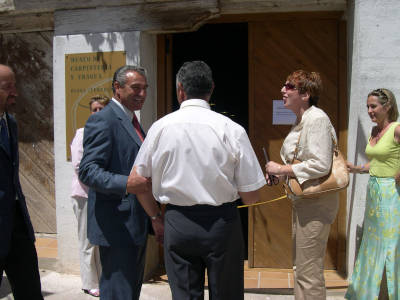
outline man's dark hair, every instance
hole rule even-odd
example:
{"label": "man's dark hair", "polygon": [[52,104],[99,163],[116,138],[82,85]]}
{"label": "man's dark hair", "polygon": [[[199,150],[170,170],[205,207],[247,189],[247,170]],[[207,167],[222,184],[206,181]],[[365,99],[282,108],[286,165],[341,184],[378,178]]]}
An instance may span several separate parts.
{"label": "man's dark hair", "polygon": [[202,61],[193,61],[189,62],[185,62],[179,70],[176,76],[176,84],[181,83],[188,99],[197,98],[203,99],[206,96],[210,95],[213,85],[212,72],[210,68],[207,64]]}
{"label": "man's dark hair", "polygon": [[112,84],[112,90],[114,95],[115,93],[114,82],[119,82],[120,86],[123,88],[127,80],[126,79],[126,74],[133,71],[138,73],[143,76],[146,77],[146,71],[143,67],[132,65],[126,65],[117,69],[114,74]]}

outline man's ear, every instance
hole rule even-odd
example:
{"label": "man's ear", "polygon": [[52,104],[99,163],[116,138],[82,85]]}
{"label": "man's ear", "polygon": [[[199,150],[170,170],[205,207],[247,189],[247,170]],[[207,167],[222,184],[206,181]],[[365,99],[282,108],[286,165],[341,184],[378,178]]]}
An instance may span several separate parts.
{"label": "man's ear", "polygon": [[113,84],[114,90],[117,91],[117,89],[121,88],[120,87],[120,83],[117,81],[116,80]]}
{"label": "man's ear", "polygon": [[182,83],[178,82],[177,85],[177,99],[180,104],[182,101],[186,100],[186,95],[184,91]]}
{"label": "man's ear", "polygon": [[215,85],[213,81],[212,83],[212,87],[210,93],[210,98],[212,94],[215,87]]}

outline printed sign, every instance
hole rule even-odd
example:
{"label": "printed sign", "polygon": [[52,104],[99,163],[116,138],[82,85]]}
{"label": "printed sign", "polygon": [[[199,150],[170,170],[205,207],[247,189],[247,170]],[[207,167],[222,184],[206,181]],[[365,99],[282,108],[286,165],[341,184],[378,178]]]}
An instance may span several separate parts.
{"label": "printed sign", "polygon": [[90,114],[89,105],[90,98],[96,95],[102,95],[112,98],[112,78],[115,71],[120,67],[126,64],[126,53],[123,51],[115,51],[113,52],[98,52],[70,54],[65,55],[65,88],[66,98],[65,102],[66,108],[66,152],[67,160],[71,161],[70,145],[77,129],[83,127]]}
{"label": "printed sign", "polygon": [[273,119],[272,124],[275,125],[291,125],[295,124],[296,119],[296,115],[290,110],[284,107],[284,105],[283,100],[273,100]]}

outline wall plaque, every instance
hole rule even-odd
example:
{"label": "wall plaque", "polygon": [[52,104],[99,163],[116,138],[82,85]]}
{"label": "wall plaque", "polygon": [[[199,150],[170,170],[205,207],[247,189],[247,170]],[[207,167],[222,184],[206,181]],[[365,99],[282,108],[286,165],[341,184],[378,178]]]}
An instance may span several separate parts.
{"label": "wall plaque", "polygon": [[90,114],[89,105],[90,98],[95,95],[104,95],[112,98],[112,89],[111,87],[113,74],[118,68],[126,64],[126,53],[123,51],[114,51],[112,52],[98,52],[69,54],[65,55],[65,82],[66,125],[66,152],[67,160],[71,161],[70,145],[77,129],[83,127]]}

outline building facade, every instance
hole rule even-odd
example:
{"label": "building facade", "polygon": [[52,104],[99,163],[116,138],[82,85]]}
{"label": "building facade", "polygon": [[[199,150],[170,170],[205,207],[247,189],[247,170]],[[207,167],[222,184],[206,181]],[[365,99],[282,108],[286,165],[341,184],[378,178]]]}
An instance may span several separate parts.
{"label": "building facade", "polygon": [[[155,120],[176,108],[174,97],[174,74],[184,60],[203,59],[213,68],[216,84],[213,109],[231,117],[246,128],[262,165],[261,147],[266,146],[272,160],[278,160],[280,144],[291,126],[275,124],[273,118],[273,102],[280,99],[280,88],[289,73],[300,68],[320,72],[324,83],[324,90],[320,105],[329,115],[338,133],[340,147],[350,161],[360,164],[366,162],[364,151],[372,124],[365,109],[367,95],[370,90],[381,87],[389,88],[398,96],[400,91],[400,61],[396,59],[400,49],[400,41],[397,37],[400,22],[397,17],[400,12],[400,2],[393,0],[280,0],[274,1],[238,0],[175,0],[116,0],[105,4],[99,0],[85,2],[46,0],[0,0],[0,63],[10,64],[16,71],[20,94],[19,104],[15,113],[21,129],[21,170],[25,192],[36,232],[57,233],[59,267],[67,272],[79,270],[75,219],[69,197],[72,168],[65,153],[68,148],[66,110],[66,55],[124,51],[127,64],[140,64],[148,70],[149,91],[146,104],[140,114],[141,122],[147,130]],[[287,269],[291,267],[290,204],[286,199],[275,203],[249,208],[242,211],[250,267]],[[351,276],[356,253],[361,239],[367,179],[367,175],[352,175],[349,187],[340,197],[340,211],[331,231],[325,267]],[[159,263],[158,247],[148,247],[148,270],[154,269]],[[263,201],[282,196],[282,188],[266,188],[261,191]]]}

